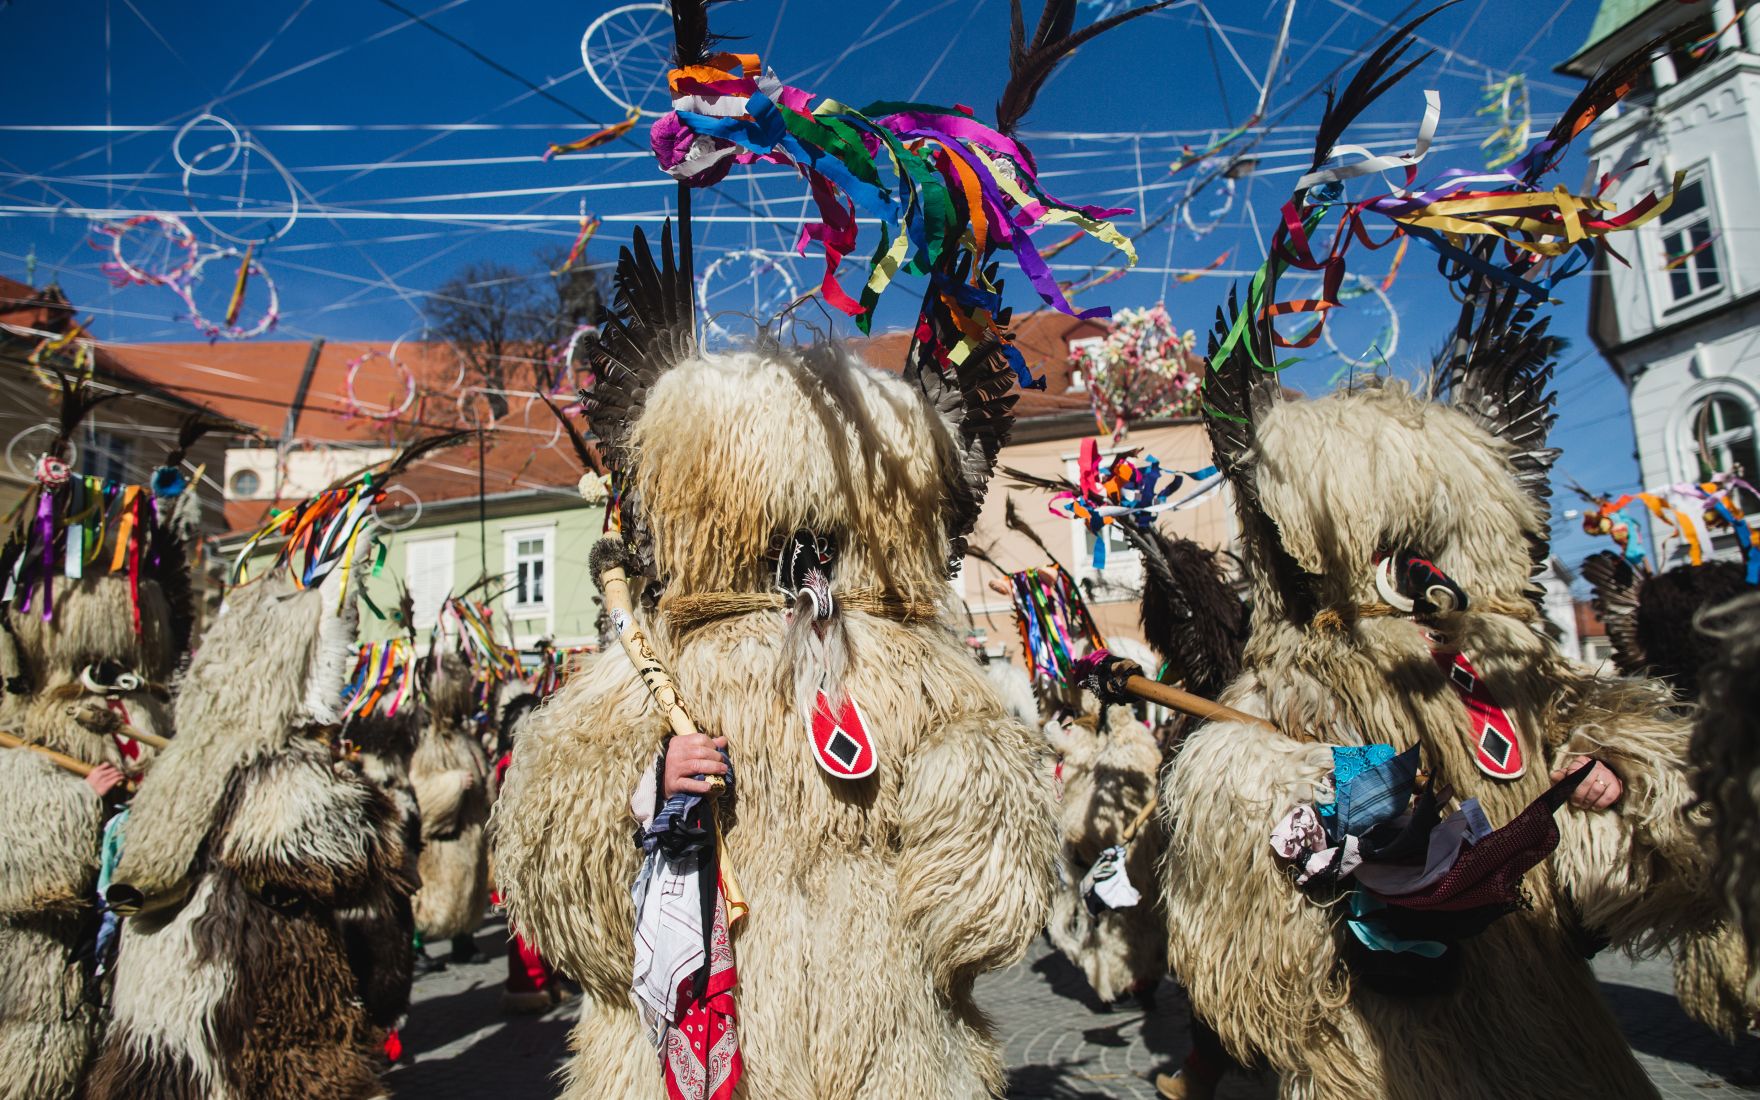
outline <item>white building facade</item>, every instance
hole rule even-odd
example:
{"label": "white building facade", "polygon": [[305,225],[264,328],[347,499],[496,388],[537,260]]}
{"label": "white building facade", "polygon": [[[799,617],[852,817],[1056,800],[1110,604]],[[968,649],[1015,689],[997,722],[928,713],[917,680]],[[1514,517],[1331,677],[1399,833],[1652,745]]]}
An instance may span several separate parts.
{"label": "white building facade", "polygon": [[[1653,50],[1645,79],[1616,114],[1603,118],[1591,133],[1587,151],[1597,173],[1619,174],[1606,194],[1623,211],[1651,192],[1666,194],[1678,172],[1685,175],[1669,211],[1614,243],[1630,266],[1603,257],[1596,263],[1590,335],[1628,390],[1643,487],[1655,491],[1727,471],[1760,482],[1756,430],[1760,414],[1760,4],[1739,15],[1733,0],[1691,3],[1674,0],[1603,0],[1587,43],[1558,71],[1584,77],[1672,31],[1674,45]],[[1662,545],[1660,566],[1683,561],[1687,546],[1679,539]],[[1720,555],[1735,555],[1733,535],[1713,539]],[[1760,507],[1760,501],[1743,500],[1749,511]],[[1666,531],[1652,528],[1653,545]]]}

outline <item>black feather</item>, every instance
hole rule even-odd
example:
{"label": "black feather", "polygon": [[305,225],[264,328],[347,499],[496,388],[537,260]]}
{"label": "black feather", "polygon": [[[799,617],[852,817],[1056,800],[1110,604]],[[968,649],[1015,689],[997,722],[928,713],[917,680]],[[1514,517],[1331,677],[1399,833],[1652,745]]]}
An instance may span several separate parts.
{"label": "black feather", "polygon": [[1010,79],[996,108],[997,130],[1010,136],[1031,109],[1037,96],[1060,62],[1077,48],[1100,34],[1136,18],[1167,6],[1174,0],[1161,0],[1111,16],[1072,33],[1078,0],[1048,0],[1030,44],[1026,43],[1020,0],[1011,0],[1011,34]]}
{"label": "black feather", "polygon": [[1238,675],[1249,627],[1247,609],[1224,574],[1216,551],[1204,548],[1189,539],[1169,537],[1157,529],[1121,525],[1120,530],[1138,550],[1145,567],[1140,616],[1145,639],[1189,692],[1213,699]]}

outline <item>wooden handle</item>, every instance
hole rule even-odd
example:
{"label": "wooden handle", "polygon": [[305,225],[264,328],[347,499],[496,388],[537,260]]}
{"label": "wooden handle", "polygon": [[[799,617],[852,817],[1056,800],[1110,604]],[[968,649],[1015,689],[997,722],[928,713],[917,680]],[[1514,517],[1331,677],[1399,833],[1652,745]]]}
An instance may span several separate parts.
{"label": "wooden handle", "polygon": [[0,746],[31,750],[47,757],[54,763],[65,770],[82,778],[91,774],[95,766],[86,762],[23,739],[12,734],[0,731]]}
{"label": "wooden handle", "polygon": [[1133,675],[1126,680],[1124,688],[1137,697],[1206,720],[1239,722],[1254,725],[1271,732],[1281,732],[1268,720],[1245,713],[1174,687],[1150,679],[1141,675]]}
{"label": "wooden handle", "polygon": [[169,747],[172,742],[168,738],[141,730],[125,723],[113,731],[118,736],[125,737],[158,750],[163,750]]}
{"label": "wooden handle", "polygon": [[[675,735],[689,735],[701,732],[681,702],[672,677],[655,653],[649,640],[635,620],[626,573],[620,566],[604,569],[598,579],[604,603],[622,647]],[[726,785],[720,776],[709,776],[708,781],[717,793]]]}

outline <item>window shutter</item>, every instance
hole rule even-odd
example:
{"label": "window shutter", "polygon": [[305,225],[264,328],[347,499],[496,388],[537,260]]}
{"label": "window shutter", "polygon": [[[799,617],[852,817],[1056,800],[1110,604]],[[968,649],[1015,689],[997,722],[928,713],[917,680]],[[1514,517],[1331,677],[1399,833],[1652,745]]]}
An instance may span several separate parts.
{"label": "window shutter", "polygon": [[434,624],[443,603],[453,589],[454,577],[455,537],[442,538],[407,542],[405,578],[414,604],[414,627],[425,630]]}

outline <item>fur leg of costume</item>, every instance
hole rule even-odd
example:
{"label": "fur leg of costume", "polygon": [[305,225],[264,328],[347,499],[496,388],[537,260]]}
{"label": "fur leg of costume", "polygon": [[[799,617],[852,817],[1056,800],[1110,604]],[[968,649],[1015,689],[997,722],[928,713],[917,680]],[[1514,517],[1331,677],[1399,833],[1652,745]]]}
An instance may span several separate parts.
{"label": "fur leg of costume", "polygon": [[1167,973],[1165,923],[1156,886],[1156,863],[1165,844],[1163,830],[1152,815],[1131,840],[1124,869],[1143,898],[1134,906],[1091,913],[1081,891],[1081,880],[1105,849],[1124,842],[1122,836],[1155,794],[1161,758],[1152,734],[1123,707],[1107,707],[1105,731],[1094,730],[1094,716],[1085,716],[1048,734],[1062,761],[1062,799],[1059,807],[1063,841],[1058,889],[1054,894],[1048,932],[1053,945],[1081,970],[1102,1002],[1112,1002]]}
{"label": "fur leg of costume", "polygon": [[481,745],[468,724],[472,705],[469,674],[458,656],[449,653],[440,658],[440,673],[430,681],[428,716],[410,763],[410,777],[421,812],[423,841],[419,863],[421,887],[414,899],[415,922],[425,944],[435,944],[475,932],[484,922],[488,903],[488,881],[486,827],[490,805],[489,766]]}

